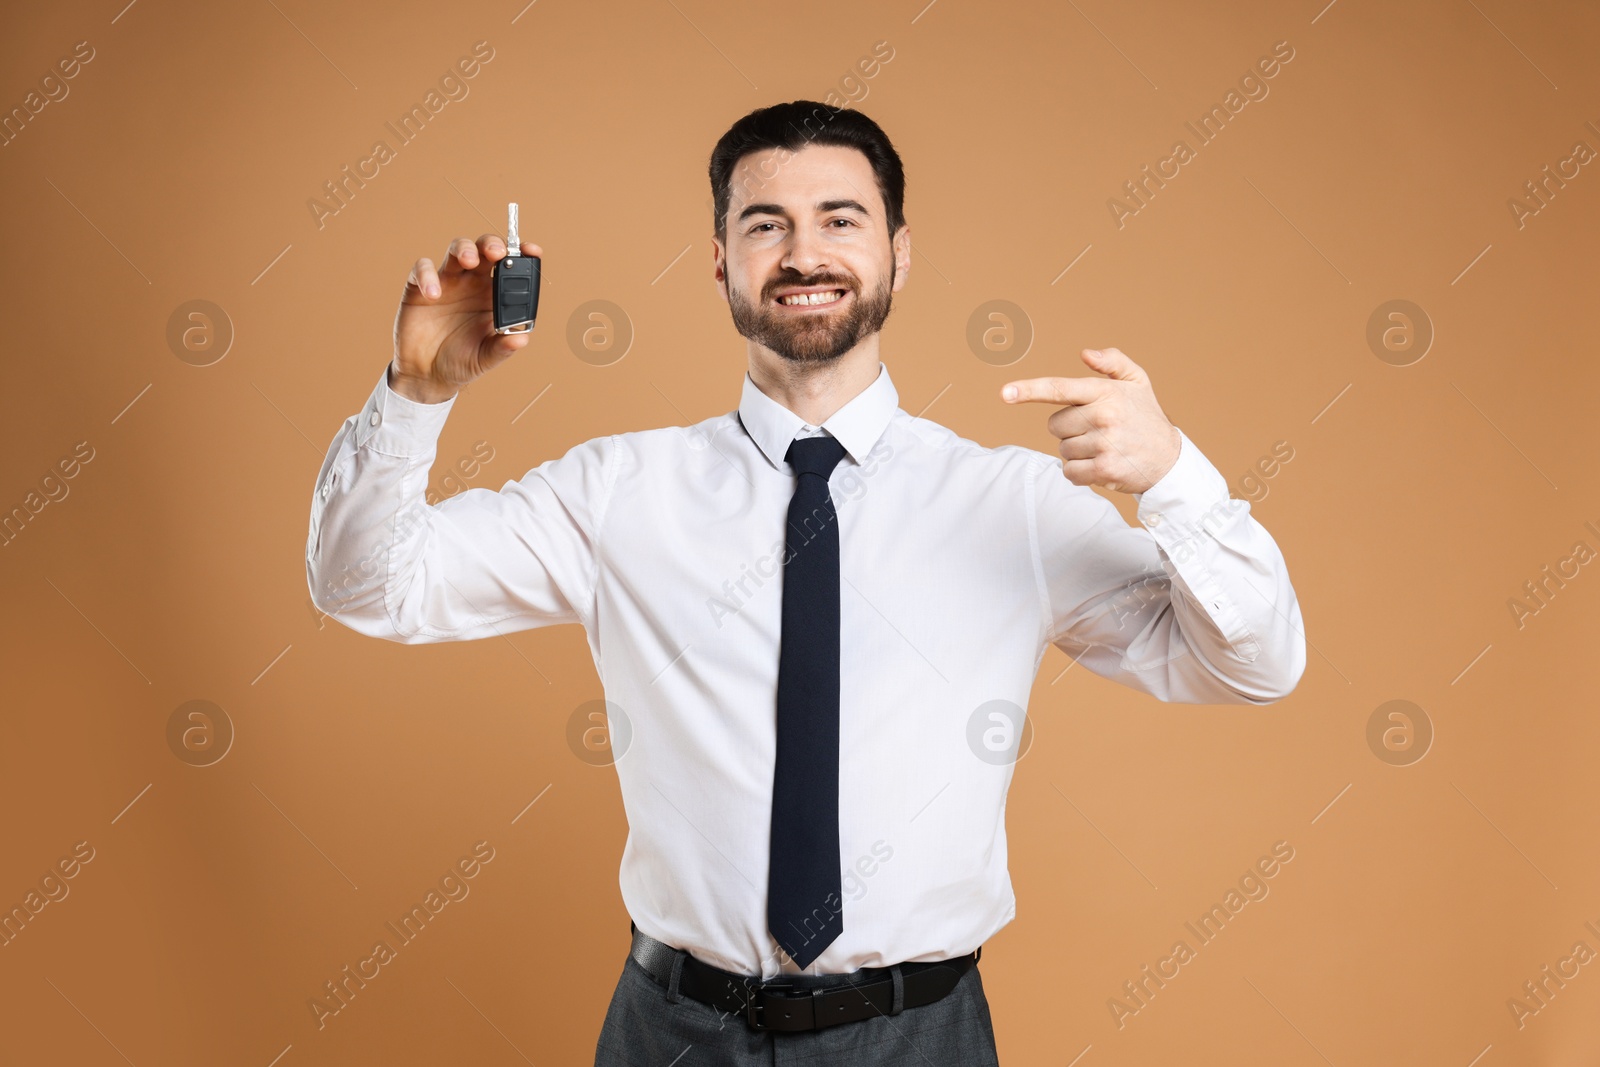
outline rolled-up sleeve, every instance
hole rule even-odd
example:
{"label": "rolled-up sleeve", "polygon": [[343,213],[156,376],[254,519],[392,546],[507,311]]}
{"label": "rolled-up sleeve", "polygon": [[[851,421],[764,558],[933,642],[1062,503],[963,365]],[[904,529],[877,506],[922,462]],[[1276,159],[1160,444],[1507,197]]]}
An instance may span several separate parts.
{"label": "rolled-up sleeve", "polygon": [[429,506],[425,492],[440,433],[456,398],[435,405],[413,401],[391,390],[385,370],[361,411],[344,422],[330,446],[313,491],[306,555],[308,587],[315,607],[360,633],[408,644],[473,639],[559,623],[592,624],[598,539],[621,453],[614,436],[593,438],[495,490],[472,488]]}
{"label": "rolled-up sleeve", "polygon": [[1031,477],[1038,569],[1049,626],[1047,640],[1097,674],[1171,702],[1268,704],[1287,696],[1297,685],[1307,663],[1303,620],[1284,557],[1269,532],[1251,515],[1249,502],[1230,497],[1226,480],[1183,432],[1177,463],[1143,494],[1136,494],[1138,526],[1130,526],[1106,498],[1063,477],[1059,459],[1036,452]]}

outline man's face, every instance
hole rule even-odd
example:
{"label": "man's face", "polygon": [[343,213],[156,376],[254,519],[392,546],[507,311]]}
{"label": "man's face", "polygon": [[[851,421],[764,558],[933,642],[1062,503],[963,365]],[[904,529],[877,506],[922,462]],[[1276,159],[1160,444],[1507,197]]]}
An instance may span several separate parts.
{"label": "man's face", "polygon": [[[909,266],[909,227],[904,227],[891,247],[883,202],[869,161],[859,150],[838,146],[809,145],[794,153],[775,150],[745,155],[733,170],[725,243],[714,239],[718,281],[726,283],[724,291],[737,332],[789,362],[819,364],[834,362],[880,328],[891,310],[891,294],[903,287]],[[808,293],[799,303],[786,303],[783,298]]]}

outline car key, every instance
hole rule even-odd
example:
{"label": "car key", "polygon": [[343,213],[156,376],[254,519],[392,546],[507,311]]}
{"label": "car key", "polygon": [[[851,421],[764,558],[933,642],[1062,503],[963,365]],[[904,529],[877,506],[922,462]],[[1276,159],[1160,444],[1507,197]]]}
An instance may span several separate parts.
{"label": "car key", "polygon": [[509,221],[507,237],[507,255],[495,264],[492,271],[494,311],[494,334],[518,334],[531,332],[536,317],[540,288],[541,262],[539,257],[521,255],[518,228],[518,205],[512,202],[509,206]]}

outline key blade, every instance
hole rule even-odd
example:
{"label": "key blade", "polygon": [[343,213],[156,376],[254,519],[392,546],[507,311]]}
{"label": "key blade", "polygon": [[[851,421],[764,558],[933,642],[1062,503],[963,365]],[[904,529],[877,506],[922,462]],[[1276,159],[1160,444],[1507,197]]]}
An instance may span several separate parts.
{"label": "key blade", "polygon": [[507,241],[508,255],[520,255],[519,218],[518,203],[509,203]]}

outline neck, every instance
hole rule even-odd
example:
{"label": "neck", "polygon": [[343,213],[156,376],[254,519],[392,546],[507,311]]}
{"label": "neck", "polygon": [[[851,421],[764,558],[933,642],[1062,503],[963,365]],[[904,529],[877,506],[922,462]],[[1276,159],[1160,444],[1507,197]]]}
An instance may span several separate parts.
{"label": "neck", "polygon": [[763,393],[800,417],[809,425],[819,426],[873,383],[878,376],[880,360],[878,334],[874,333],[836,360],[826,364],[798,363],[783,359],[753,342],[750,347],[749,371],[752,381]]}

